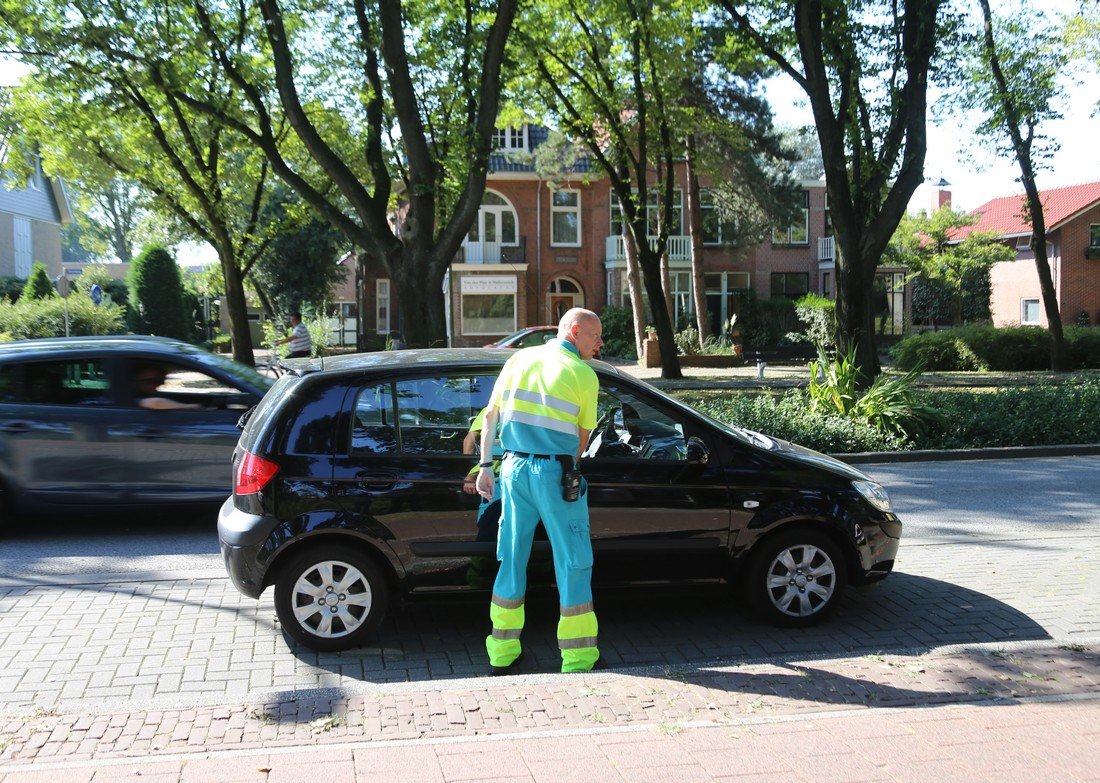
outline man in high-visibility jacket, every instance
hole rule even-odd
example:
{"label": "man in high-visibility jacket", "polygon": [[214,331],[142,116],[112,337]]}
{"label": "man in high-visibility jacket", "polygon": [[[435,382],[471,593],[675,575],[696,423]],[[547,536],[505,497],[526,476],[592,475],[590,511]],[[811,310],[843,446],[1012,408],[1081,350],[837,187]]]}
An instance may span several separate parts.
{"label": "man in high-visibility jacket", "polygon": [[[520,350],[507,362],[497,380],[485,412],[481,438],[481,455],[490,455],[499,417],[501,442],[505,452],[500,479],[502,509],[497,551],[500,567],[494,585],[490,609],[492,632],[485,642],[493,674],[503,674],[521,655],[520,637],[525,617],[526,570],[536,525],[541,517],[552,547],[560,604],[558,636],[563,672],[590,671],[599,657],[597,642],[598,628],[591,595],[592,552],[585,487],[573,502],[563,497],[563,474],[572,469],[587,446],[596,421],[598,378],[584,360],[592,358],[602,344],[602,326],[596,313],[576,307],[563,315],[557,338],[541,346]],[[488,499],[494,496],[494,479],[491,460],[483,456],[476,483],[479,494]]]}

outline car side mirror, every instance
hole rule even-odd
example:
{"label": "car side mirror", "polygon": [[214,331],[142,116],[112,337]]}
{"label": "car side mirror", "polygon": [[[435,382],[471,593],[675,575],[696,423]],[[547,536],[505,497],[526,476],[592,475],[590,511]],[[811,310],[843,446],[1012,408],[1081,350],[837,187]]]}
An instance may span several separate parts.
{"label": "car side mirror", "polygon": [[701,438],[692,435],[687,442],[687,462],[703,465],[707,463],[709,459],[709,451]]}

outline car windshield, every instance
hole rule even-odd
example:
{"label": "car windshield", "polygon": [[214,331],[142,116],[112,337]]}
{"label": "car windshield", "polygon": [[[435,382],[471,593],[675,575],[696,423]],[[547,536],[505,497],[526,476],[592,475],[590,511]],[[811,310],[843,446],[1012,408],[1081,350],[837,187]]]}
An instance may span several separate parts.
{"label": "car windshield", "polygon": [[265,390],[270,388],[273,383],[273,379],[266,377],[252,368],[244,365],[226,356],[222,355],[203,352],[202,359],[205,363],[218,369],[226,375],[237,381],[248,384],[254,387]]}
{"label": "car windshield", "polygon": [[731,435],[739,441],[750,445],[769,450],[778,450],[778,445],[774,439],[760,433],[718,420],[705,413],[694,408],[650,386],[653,391],[671,404],[704,419],[717,428]]}

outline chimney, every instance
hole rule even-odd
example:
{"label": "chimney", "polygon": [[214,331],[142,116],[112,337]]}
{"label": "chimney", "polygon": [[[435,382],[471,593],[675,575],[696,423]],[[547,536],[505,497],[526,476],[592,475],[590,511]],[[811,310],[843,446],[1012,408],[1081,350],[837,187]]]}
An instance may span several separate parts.
{"label": "chimney", "polygon": [[932,185],[936,188],[936,193],[933,200],[933,211],[936,211],[946,205],[951,206],[951,191],[947,189],[951,184],[942,177]]}

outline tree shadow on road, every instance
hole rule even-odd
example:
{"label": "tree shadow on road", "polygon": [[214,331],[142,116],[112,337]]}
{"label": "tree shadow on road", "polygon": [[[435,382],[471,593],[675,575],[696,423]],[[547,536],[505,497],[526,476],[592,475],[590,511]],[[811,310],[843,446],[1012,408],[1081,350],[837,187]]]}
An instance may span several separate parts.
{"label": "tree shadow on road", "polygon": [[[725,585],[623,588],[596,592],[601,655],[611,669],[693,666],[886,652],[917,654],[948,644],[1051,640],[1051,633],[1038,621],[994,597],[948,582],[897,572],[870,591],[848,590],[832,619],[821,625],[805,629],[782,629],[763,624],[745,611]],[[487,595],[408,601],[382,625],[377,645],[340,653],[317,653],[287,639],[290,649],[302,662],[369,682],[419,681],[481,676],[489,670],[483,643],[489,628]],[[553,591],[528,595],[523,661],[517,666],[517,674],[558,672],[560,660],[556,642],[557,602]]]}

